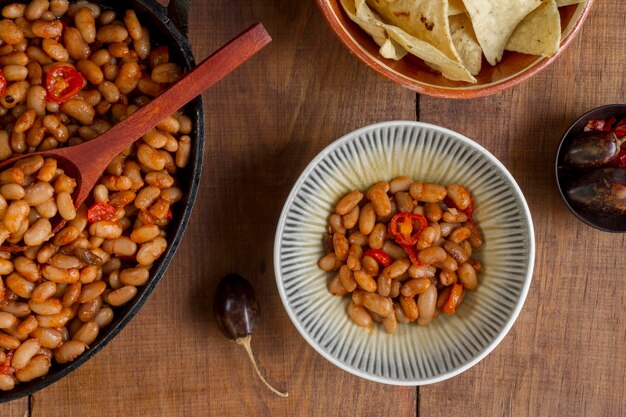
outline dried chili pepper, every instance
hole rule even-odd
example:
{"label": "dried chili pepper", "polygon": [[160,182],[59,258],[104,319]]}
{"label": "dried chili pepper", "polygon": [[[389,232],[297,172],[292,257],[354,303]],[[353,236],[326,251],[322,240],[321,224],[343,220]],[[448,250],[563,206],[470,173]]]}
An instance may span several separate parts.
{"label": "dried chili pepper", "polygon": [[64,64],[53,67],[47,74],[46,81],[47,99],[54,102],[62,103],[67,101],[77,94],[83,86],[84,82],[83,76],[71,65]]}
{"label": "dried chili pepper", "polygon": [[6,90],[7,84],[6,78],[5,78],[2,70],[0,70],[0,96],[5,94]]}
{"label": "dried chili pepper", "polygon": [[458,283],[457,283],[452,286],[449,297],[443,306],[442,309],[445,313],[450,314],[454,314],[460,302],[463,291],[463,285]]}
{"label": "dried chili pepper", "polygon": [[117,209],[114,207],[106,203],[94,203],[88,210],[87,215],[87,219],[90,223],[94,223],[99,221],[110,220],[114,219]]}
{"label": "dried chili pepper", "polygon": [[[389,227],[389,232],[398,244],[402,246],[412,246],[416,244],[419,238],[420,232],[429,225],[425,217],[419,214],[400,212],[392,217]],[[416,232],[414,223],[415,221],[419,222],[419,228]]]}
{"label": "dried chili pepper", "polygon": [[588,121],[586,127],[585,125],[584,131],[603,131],[608,132],[612,130],[612,126],[616,119],[612,117],[608,119],[592,119]]}
{"label": "dried chili pepper", "polygon": [[385,267],[391,264],[392,263],[392,259],[387,253],[380,249],[370,249],[363,254],[363,256],[369,256],[376,260],[377,263],[382,266]]}

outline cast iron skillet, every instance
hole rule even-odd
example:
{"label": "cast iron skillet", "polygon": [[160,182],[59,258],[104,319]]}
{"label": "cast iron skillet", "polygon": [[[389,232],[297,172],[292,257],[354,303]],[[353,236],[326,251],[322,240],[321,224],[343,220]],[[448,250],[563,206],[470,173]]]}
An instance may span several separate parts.
{"label": "cast iron skillet", "polygon": [[[168,247],[165,253],[155,264],[151,270],[151,278],[146,286],[138,288],[138,293],[132,301],[121,308],[116,308],[113,322],[101,331],[96,340],[85,353],[74,361],[66,364],[58,364],[54,362],[47,376],[28,382],[16,384],[13,390],[0,393],[0,403],[17,399],[34,393],[57,381],[82,365],[116,336],[141,308],[165,273],[181,241],[189,220],[198,189],[201,172],[204,146],[204,114],[202,101],[200,96],[185,107],[185,113],[192,118],[194,130],[190,135],[192,139],[192,148],[190,161],[187,167],[176,174],[183,192],[183,199],[173,206],[173,219],[168,227]],[[103,8],[121,11],[131,8],[135,10],[142,24],[150,29],[152,43],[160,45],[164,44],[168,45],[172,61],[184,66],[186,70],[192,68],[195,64],[187,34],[190,0],[171,0],[167,9],[152,0],[136,0],[120,2],[119,0],[93,0]],[[0,8],[17,0],[0,0]]]}

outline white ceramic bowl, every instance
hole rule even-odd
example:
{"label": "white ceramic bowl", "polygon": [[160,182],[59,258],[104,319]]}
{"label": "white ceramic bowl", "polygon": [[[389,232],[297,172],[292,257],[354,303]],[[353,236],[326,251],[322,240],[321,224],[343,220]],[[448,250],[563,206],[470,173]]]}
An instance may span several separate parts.
{"label": "white ceramic bowl", "polygon": [[[298,330],[311,346],[332,363],[349,372],[369,380],[396,385],[422,385],[445,380],[470,368],[491,352],[510,330],[523,305],[531,282],[535,253],[534,233],[530,213],[522,192],[506,168],[489,152],[471,140],[453,131],[424,123],[397,121],[372,125],[350,133],[328,146],[306,168],[294,186],[285,204],[277,228],[274,250],[274,262],[277,284],[285,309]],[[327,220],[339,198],[352,189],[364,189],[376,182],[391,179],[402,175],[424,181],[446,183],[459,182],[469,188],[475,199],[475,219],[483,233],[484,245],[472,255],[483,263],[484,271],[479,274],[479,288],[468,295],[456,314],[449,316],[442,314],[426,327],[399,324],[395,334],[387,334],[380,325],[370,332],[353,324],[346,313],[348,297],[341,298],[331,295],[327,289],[328,274],[318,268],[317,262],[323,254],[322,235],[326,228]]]}

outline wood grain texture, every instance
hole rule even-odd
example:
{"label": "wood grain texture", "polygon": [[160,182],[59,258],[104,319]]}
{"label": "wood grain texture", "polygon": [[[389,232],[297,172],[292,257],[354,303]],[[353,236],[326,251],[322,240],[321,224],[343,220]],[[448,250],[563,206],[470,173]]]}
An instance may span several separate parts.
{"label": "wood grain texture", "polygon": [[[274,234],[280,211],[289,191],[303,168],[322,148],[341,135],[368,123],[399,118],[415,119],[415,96],[376,76],[347,53],[329,31],[312,2],[258,0],[254,4],[222,0],[210,2],[193,1],[190,28],[192,44],[199,60],[258,19],[262,21],[275,40],[269,47],[205,94],[207,121],[206,154],[201,189],[189,230],[172,266],[146,306],[112,343],[77,371],[34,396],[33,416],[186,416],[380,416],[380,410],[388,410],[399,417],[416,415],[416,389],[391,387],[365,381],[337,369],[309,347],[290,322],[282,306],[275,284],[272,262]],[[290,392],[288,400],[275,397],[258,382],[242,348],[226,340],[217,330],[212,317],[211,297],[218,281],[228,272],[239,272],[254,284],[261,306],[261,322],[251,343],[269,379]]]}
{"label": "wood grain texture", "polygon": [[485,416],[489,415],[508,416],[621,416],[626,406],[626,392],[622,384],[626,374],[626,352],[623,348],[626,332],[626,318],[623,307],[626,297],[624,282],[626,262],[621,254],[626,248],[624,235],[599,232],[584,225],[571,214],[561,200],[554,182],[554,159],[557,145],[563,132],[579,115],[596,106],[624,101],[623,50],[626,28],[622,25],[623,15],[608,2],[597,2],[580,36],[553,66],[528,82],[504,94],[468,102],[456,102],[422,98],[420,102],[421,119],[459,131],[485,146],[507,166],[524,191],[532,213],[536,232],[537,252],[534,279],[524,308],[512,330],[499,347],[479,365],[452,380],[420,389],[420,414],[432,416]]}

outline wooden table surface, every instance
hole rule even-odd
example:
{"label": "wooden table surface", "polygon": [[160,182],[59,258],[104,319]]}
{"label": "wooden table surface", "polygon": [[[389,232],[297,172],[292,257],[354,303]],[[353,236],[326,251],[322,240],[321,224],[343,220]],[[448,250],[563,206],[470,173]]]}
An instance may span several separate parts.
{"label": "wooden table surface", "polygon": [[[275,41],[253,60],[205,94],[207,129],[205,163],[199,198],[185,240],[167,274],[139,315],[103,350],[74,373],[29,398],[0,405],[0,416],[169,416],[539,416],[618,416],[626,410],[626,348],[626,267],[624,235],[601,233],[581,224],[565,209],[553,182],[553,159],[560,134],[579,114],[598,105],[624,101],[626,14],[611,1],[597,1],[579,37],[552,67],[522,85],[496,96],[468,101],[451,101],[416,95],[393,84],[363,66],[340,45],[311,0],[192,1],[190,35],[196,57],[202,58],[257,19],[265,24]],[[470,370],[448,381],[419,388],[388,386],[362,380],[334,367],[311,348],[298,333],[283,309],[275,284],[272,262],[273,237],[279,214],[290,188],[304,167],[322,148],[343,134],[368,124],[392,119],[421,120],[456,130],[483,145],[507,166],[525,194],[533,216],[537,242],[537,258],[534,277],[525,306],[509,334],[489,356]],[[243,350],[219,335],[213,320],[210,301],[219,278],[234,270],[252,280],[261,303],[262,321],[253,338],[253,348],[271,379],[291,392],[288,400],[274,396],[257,381]]]}

